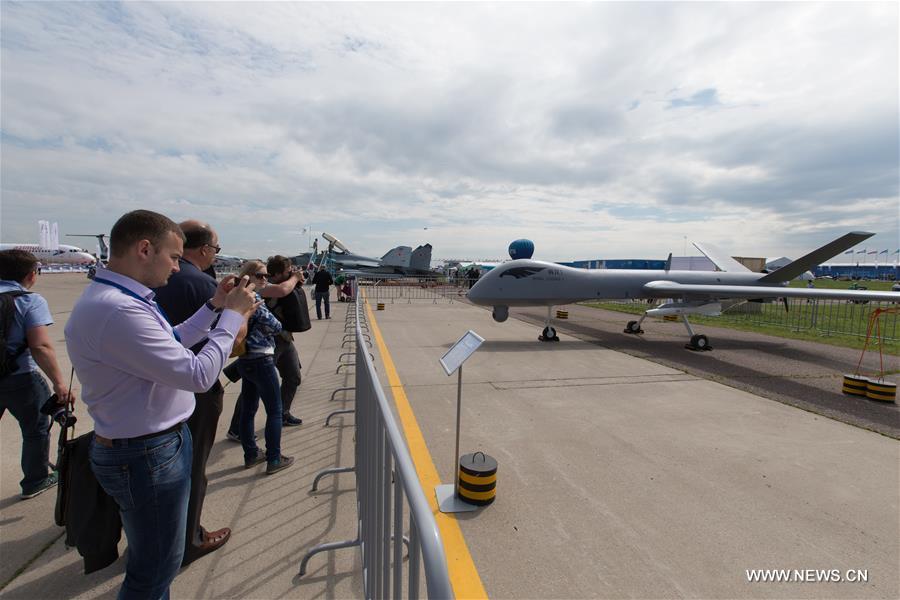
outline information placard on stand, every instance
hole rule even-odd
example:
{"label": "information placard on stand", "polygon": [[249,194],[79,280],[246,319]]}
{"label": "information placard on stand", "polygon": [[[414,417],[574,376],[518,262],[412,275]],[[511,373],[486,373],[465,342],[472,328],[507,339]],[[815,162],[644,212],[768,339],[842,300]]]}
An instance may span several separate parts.
{"label": "information placard on stand", "polygon": [[484,342],[483,338],[473,331],[469,330],[450,348],[440,360],[442,366],[448,376],[458,369],[480,346]]}
{"label": "information placard on stand", "polygon": [[480,507],[461,500],[458,495],[459,443],[460,433],[461,409],[462,364],[483,344],[485,339],[470,329],[456,342],[440,360],[441,366],[449,377],[456,370],[458,375],[456,438],[453,472],[452,470],[454,483],[435,486],[435,494],[440,511],[444,513],[452,513],[473,511]]}

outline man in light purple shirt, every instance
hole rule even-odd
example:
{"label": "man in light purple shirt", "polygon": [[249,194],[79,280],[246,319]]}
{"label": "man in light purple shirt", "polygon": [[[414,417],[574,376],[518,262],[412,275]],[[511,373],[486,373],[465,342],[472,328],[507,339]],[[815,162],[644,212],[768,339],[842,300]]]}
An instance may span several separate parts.
{"label": "man in light purple shirt", "polygon": [[[96,426],[90,450],[91,468],[100,484],[119,506],[129,548],[125,579],[118,598],[169,598],[169,587],[181,565],[184,547],[192,452],[190,433],[185,422],[195,409],[194,393],[210,389],[228,357],[239,329],[256,308],[253,286],[245,279],[237,283],[232,278],[222,282],[209,302],[188,320],[173,329],[155,302],[151,288],[164,286],[171,274],[178,271],[184,238],[181,229],[166,216],[140,209],[123,215],[115,224],[110,235],[111,254],[108,267],[100,269],[75,306],[65,329],[68,352],[82,386],[82,397]],[[208,341],[197,355],[188,349],[205,337]]]}

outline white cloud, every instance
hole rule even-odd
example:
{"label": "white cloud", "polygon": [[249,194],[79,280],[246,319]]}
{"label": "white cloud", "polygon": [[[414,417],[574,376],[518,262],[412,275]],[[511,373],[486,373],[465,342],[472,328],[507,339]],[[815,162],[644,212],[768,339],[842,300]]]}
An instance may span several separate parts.
{"label": "white cloud", "polygon": [[682,250],[685,238],[714,242],[745,255],[797,254],[851,229],[875,230],[883,247],[898,245],[898,8],[896,4],[768,3],[421,4],[351,3],[4,3],[2,24],[2,238],[33,239],[37,219],[53,218],[67,231],[108,230],[117,216],[132,208],[154,208],[178,219],[193,217],[212,221],[228,253],[254,255],[303,251],[307,238],[295,233],[307,225],[336,234],[357,252],[379,256],[393,245],[432,242],[435,257],[500,257],[513,238],[530,237],[543,258],[658,257]]}

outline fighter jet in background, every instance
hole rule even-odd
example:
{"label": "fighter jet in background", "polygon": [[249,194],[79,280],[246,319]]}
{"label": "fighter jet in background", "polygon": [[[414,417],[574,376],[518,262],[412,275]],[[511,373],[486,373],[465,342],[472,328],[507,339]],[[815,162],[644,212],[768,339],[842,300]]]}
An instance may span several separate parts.
{"label": "fighter jet in background", "polygon": [[241,267],[247,259],[235,256],[218,253],[216,256],[214,264],[214,268],[225,269],[235,269]]}
{"label": "fighter jet in background", "polygon": [[377,275],[414,276],[424,276],[433,274],[430,267],[432,248],[428,243],[413,250],[410,246],[398,246],[390,250],[379,259],[356,254],[352,252],[338,239],[326,232],[322,237],[329,242],[328,248],[316,256],[312,254],[295,257],[294,262],[305,264],[312,262],[317,265],[323,262],[337,273],[357,275],[373,274]]}
{"label": "fighter jet in background", "polygon": [[545,341],[558,341],[551,319],[552,306],[582,301],[604,299],[667,299],[663,303],[644,312],[639,320],[627,322],[625,333],[642,334],[641,325],[647,316],[681,315],[690,338],[688,348],[695,350],[710,350],[709,341],[705,335],[695,334],[688,320],[688,315],[695,314],[714,316],[721,314],[723,300],[761,300],[792,297],[884,301],[900,301],[900,293],[888,292],[794,288],[786,287],[789,281],[873,235],[866,232],[851,232],[770,273],[755,273],[710,244],[695,244],[721,271],[711,272],[670,270],[671,253],[665,270],[588,270],[528,259],[512,260],[488,272],[469,290],[468,297],[475,304],[493,307],[493,319],[499,322],[507,320],[510,306],[547,306],[548,310],[544,329],[539,339]]}

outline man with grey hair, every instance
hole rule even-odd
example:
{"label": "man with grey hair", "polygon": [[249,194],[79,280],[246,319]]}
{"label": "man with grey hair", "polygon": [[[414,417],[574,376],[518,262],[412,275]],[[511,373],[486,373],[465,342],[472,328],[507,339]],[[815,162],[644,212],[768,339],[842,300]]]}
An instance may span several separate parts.
{"label": "man with grey hair", "polygon": [[[230,537],[231,531],[228,527],[208,532],[201,524],[202,511],[208,482],[205,472],[209,455],[215,439],[218,422],[223,406],[224,389],[217,378],[211,388],[203,392],[195,393],[196,405],[194,412],[187,421],[193,444],[193,456],[191,468],[191,488],[188,507],[184,557],[182,562],[184,566],[224,545]],[[220,249],[218,235],[208,224],[195,220],[188,220],[178,224],[185,237],[183,254],[179,261],[179,271],[172,275],[165,286],[155,289],[156,301],[162,308],[174,326],[186,321],[216,293],[217,281],[205,272],[213,264]],[[190,349],[196,354],[203,348],[204,341]]]}

